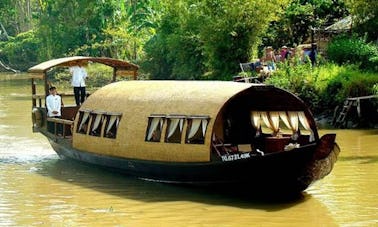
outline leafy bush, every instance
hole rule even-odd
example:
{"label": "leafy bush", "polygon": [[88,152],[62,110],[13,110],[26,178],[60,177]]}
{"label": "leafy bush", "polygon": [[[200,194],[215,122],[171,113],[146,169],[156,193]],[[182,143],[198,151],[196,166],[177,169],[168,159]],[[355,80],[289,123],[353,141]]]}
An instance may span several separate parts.
{"label": "leafy bush", "polygon": [[378,50],[376,45],[366,43],[362,38],[355,37],[339,36],[330,42],[327,47],[327,53],[330,60],[340,65],[345,64],[354,64],[358,65],[361,69],[365,69],[367,65],[369,69],[373,69],[377,64],[377,60],[374,59],[378,56]]}
{"label": "leafy bush", "polygon": [[378,76],[376,73],[362,72],[354,66],[340,66],[333,64],[327,64],[312,68],[310,64],[305,64],[293,66],[286,64],[280,64],[277,71],[273,73],[271,77],[267,79],[266,83],[271,84],[289,91],[297,95],[316,113],[320,113],[325,111],[332,110],[337,106],[342,104],[347,97],[354,97],[374,94],[378,92]]}
{"label": "leafy bush", "polygon": [[275,71],[270,78],[269,77],[266,81],[267,84],[271,84],[289,91],[299,96],[303,101],[309,105],[311,109],[315,109],[318,107],[319,97],[320,95],[317,87],[316,86],[316,81],[318,77],[316,72],[312,68],[310,63],[294,66],[284,63],[286,64],[279,64],[278,66],[279,70]]}

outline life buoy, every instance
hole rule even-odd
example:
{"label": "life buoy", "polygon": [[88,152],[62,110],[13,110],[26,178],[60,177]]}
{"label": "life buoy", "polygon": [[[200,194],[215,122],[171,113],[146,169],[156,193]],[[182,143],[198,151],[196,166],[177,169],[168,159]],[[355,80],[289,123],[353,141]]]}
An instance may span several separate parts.
{"label": "life buoy", "polygon": [[42,120],[42,115],[41,110],[40,110],[37,108],[33,108],[32,111],[32,117],[33,127],[41,128],[43,123]]}

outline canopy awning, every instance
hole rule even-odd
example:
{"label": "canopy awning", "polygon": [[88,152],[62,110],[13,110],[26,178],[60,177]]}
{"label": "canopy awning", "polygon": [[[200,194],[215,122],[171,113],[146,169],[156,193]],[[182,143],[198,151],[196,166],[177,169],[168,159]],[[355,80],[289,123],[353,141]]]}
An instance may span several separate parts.
{"label": "canopy awning", "polygon": [[352,17],[350,16],[348,16],[344,18],[329,26],[324,29],[325,32],[338,32],[347,31],[351,29],[352,27]]}
{"label": "canopy awning", "polygon": [[39,64],[32,67],[28,69],[28,72],[34,74],[43,74],[49,70],[54,67],[67,67],[80,64],[84,64],[84,65],[88,64],[88,62],[98,63],[106,65],[112,67],[117,70],[128,71],[137,71],[139,68],[139,66],[128,62],[116,59],[103,57],[90,57],[78,56],[74,56],[72,57],[67,57],[55,59],[50,60]]}

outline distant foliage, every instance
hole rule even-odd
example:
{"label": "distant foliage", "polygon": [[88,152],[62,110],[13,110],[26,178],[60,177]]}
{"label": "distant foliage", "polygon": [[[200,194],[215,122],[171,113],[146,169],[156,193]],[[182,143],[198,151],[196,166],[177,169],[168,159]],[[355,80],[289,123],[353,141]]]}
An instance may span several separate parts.
{"label": "distant foliage", "polygon": [[21,33],[15,37],[10,37],[7,42],[0,42],[0,50],[1,48],[0,56],[0,60],[1,60],[13,68],[19,70],[24,71],[33,65],[38,63],[38,53],[37,51],[40,45],[40,41],[35,36],[34,30],[29,32]]}
{"label": "distant foliage", "polygon": [[332,40],[328,45],[327,50],[328,59],[340,65],[345,64],[354,64],[358,66],[362,69],[371,70],[376,70],[377,67],[378,49],[376,45],[367,43],[361,38],[355,37],[341,36]]}

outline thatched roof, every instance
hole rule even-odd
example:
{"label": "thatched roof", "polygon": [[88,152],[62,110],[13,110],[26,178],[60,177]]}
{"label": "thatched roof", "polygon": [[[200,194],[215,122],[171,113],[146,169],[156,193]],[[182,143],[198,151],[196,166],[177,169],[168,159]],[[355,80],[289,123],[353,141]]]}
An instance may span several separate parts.
{"label": "thatched roof", "polygon": [[[164,113],[194,115],[199,114],[205,114],[213,116],[228,99],[237,93],[245,89],[249,88],[252,84],[231,82],[211,81],[126,81],[108,85],[95,92],[82,106],[86,109],[106,109],[115,112],[126,112],[139,113],[144,112],[147,114],[156,113],[154,114]],[[140,106],[140,110],[136,109]]]}
{"label": "thatched roof", "polygon": [[125,61],[109,58],[103,57],[90,57],[78,56],[74,56],[72,57],[66,57],[62,58],[54,59],[41,63],[30,68],[29,68],[28,72],[31,73],[39,74],[47,72],[50,69],[54,67],[68,67],[74,65],[81,64],[85,65],[91,62],[103,64],[117,69],[124,70],[137,71],[140,67],[136,65]]}

